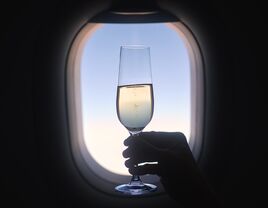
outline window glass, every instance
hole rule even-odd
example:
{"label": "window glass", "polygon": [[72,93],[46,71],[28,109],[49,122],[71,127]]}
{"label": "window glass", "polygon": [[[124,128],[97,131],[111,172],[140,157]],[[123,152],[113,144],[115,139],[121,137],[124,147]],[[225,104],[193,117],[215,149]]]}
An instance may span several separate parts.
{"label": "window glass", "polygon": [[86,43],[82,54],[81,71],[80,75],[81,81],[82,112],[83,122],[83,131],[85,143],[88,150],[92,157],[104,168],[116,174],[130,175],[124,165],[125,160],[122,155],[122,151],[125,149],[123,142],[129,135],[127,129],[119,122],[116,112],[116,99],[120,46],[123,45],[143,45],[150,46],[154,97],[154,111],[153,118],[144,131],[180,131],[184,133],[188,140],[190,135],[190,119],[191,101],[190,65],[187,50],[182,39],[176,32],[163,23],[156,23],[150,24],[105,24],[101,27],[90,37]]}

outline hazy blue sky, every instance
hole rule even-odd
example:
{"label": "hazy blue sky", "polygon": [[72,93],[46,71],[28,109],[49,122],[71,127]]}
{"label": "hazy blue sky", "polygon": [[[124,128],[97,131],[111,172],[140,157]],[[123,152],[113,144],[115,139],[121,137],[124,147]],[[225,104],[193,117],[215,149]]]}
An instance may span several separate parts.
{"label": "hazy blue sky", "polygon": [[84,131],[85,141],[90,153],[102,166],[111,171],[122,174],[127,174],[127,170],[124,166],[124,159],[121,154],[124,149],[123,143],[124,139],[128,137],[128,131],[122,126],[117,117],[116,110],[116,98],[119,63],[120,46],[134,44],[150,46],[154,97],[154,114],[152,120],[143,131],[183,131],[188,138],[189,136],[190,120],[190,70],[188,54],[183,42],[175,31],[171,30],[167,25],[158,23],[152,24],[105,24],[94,33],[86,43],[82,57],[81,70],[82,104]]}

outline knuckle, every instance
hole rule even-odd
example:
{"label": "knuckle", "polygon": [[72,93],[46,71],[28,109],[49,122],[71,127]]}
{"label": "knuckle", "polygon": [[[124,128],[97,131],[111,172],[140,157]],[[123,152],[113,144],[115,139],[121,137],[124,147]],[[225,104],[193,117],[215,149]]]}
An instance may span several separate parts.
{"label": "knuckle", "polygon": [[127,168],[129,165],[129,161],[127,159],[124,163]]}
{"label": "knuckle", "polygon": [[131,161],[130,159],[125,161],[125,166],[129,168],[134,166],[133,161]]}
{"label": "knuckle", "polygon": [[127,158],[128,156],[128,150],[126,150],[128,149],[124,150],[122,154],[124,158]]}

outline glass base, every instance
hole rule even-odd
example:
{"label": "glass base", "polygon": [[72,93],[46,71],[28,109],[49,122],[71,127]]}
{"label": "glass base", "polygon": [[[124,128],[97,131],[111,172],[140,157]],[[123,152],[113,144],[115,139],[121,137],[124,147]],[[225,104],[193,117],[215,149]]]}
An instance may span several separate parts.
{"label": "glass base", "polygon": [[120,192],[127,195],[142,195],[151,193],[155,191],[156,191],[157,187],[156,185],[144,183],[142,185],[138,185],[124,184],[116,186],[115,189]]}

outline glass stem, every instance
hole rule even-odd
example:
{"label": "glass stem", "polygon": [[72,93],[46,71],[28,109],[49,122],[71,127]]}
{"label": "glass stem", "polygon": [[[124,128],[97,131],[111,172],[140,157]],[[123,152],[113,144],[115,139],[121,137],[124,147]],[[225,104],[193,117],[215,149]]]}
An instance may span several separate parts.
{"label": "glass stem", "polygon": [[[131,181],[130,181],[129,185],[139,186],[143,186],[144,185],[142,181],[141,180],[139,175],[132,175]],[[134,137],[138,136],[140,132],[137,132],[133,133],[135,132],[130,132],[130,135]]]}
{"label": "glass stem", "polygon": [[131,180],[129,184],[129,185],[134,186],[143,186],[144,185],[140,178],[141,177],[137,175],[133,175]]}

